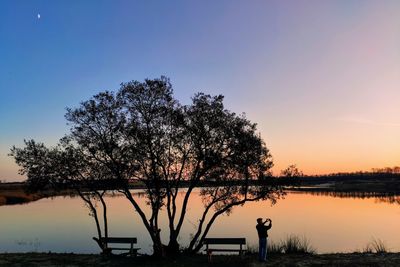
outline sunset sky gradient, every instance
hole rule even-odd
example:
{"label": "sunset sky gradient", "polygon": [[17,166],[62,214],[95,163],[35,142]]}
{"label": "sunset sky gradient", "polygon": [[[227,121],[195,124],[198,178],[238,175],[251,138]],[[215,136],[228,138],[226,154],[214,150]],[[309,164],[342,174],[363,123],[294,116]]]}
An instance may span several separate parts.
{"label": "sunset sky gradient", "polygon": [[227,108],[238,113],[245,112],[250,120],[258,123],[258,128],[274,158],[276,175],[289,164],[295,164],[307,174],[323,174],[332,172],[366,170],[376,167],[400,165],[400,1],[231,1],[30,1],[0,1],[0,180],[13,181],[23,180],[13,159],[7,156],[12,145],[21,146],[24,139],[35,139],[51,145],[69,131],[64,116],[66,107],[74,107],[101,90],[117,90],[120,83],[165,75],[171,78],[176,97],[185,105],[197,91],[213,94],[224,94]]}

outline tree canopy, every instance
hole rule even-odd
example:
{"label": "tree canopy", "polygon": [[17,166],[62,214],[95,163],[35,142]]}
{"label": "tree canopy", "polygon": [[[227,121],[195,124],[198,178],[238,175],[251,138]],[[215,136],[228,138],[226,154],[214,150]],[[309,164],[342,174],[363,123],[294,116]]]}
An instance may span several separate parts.
{"label": "tree canopy", "polygon": [[[193,190],[199,187],[204,206],[204,210],[189,244],[184,248],[188,252],[198,252],[214,221],[221,215],[231,212],[233,207],[252,201],[269,199],[274,203],[282,194],[281,187],[272,181],[270,169],[273,165],[270,153],[256,128],[256,124],[252,123],[243,115],[238,115],[224,108],[222,95],[215,96],[199,93],[194,96],[190,105],[181,105],[173,95],[173,90],[168,78],[162,77],[158,79],[148,79],[143,82],[134,81],[121,84],[121,88],[116,92],[102,92],[83,102],[76,108],[68,108],[65,116],[71,128],[70,133],[62,138],[58,146],[48,149],[44,144],[29,140],[24,148],[12,147],[11,154],[21,167],[21,172],[27,175],[29,183],[36,188],[72,186],[78,190],[84,188],[90,192],[97,192],[108,184],[108,190],[118,190],[129,200],[139,215],[153,242],[154,254],[161,255],[166,249],[168,253],[178,253],[182,248],[178,240]],[[133,181],[142,183],[151,213],[147,215],[130,189],[130,185]],[[160,237],[160,219],[162,209],[168,218],[169,241],[165,246]],[[179,191],[184,193],[182,204],[176,201]]]}

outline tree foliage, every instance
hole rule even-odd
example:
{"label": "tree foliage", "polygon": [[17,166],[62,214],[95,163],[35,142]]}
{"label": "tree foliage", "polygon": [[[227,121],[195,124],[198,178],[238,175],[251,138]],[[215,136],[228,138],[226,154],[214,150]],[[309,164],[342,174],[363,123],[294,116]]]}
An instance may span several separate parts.
{"label": "tree foliage", "polygon": [[295,165],[293,164],[291,165],[289,165],[286,169],[282,170],[280,176],[282,177],[291,178],[289,177],[295,178],[299,178],[304,176],[303,172]]}
{"label": "tree foliage", "polygon": [[[62,139],[56,148],[48,148],[32,140],[27,142],[24,148],[13,148],[11,154],[21,167],[21,173],[26,174],[30,183],[38,188],[43,188],[50,185],[71,185],[77,188],[85,188],[90,192],[97,192],[107,184],[107,189],[115,189],[124,194],[138,213],[153,242],[154,254],[161,255],[165,252],[173,254],[182,249],[178,241],[193,190],[199,188],[204,206],[204,211],[186,251],[195,253],[199,250],[213,223],[221,215],[230,213],[234,207],[250,201],[269,199],[274,203],[282,193],[281,188],[271,179],[272,156],[257,131],[256,124],[252,123],[242,115],[238,115],[224,108],[222,95],[215,96],[199,93],[194,96],[190,105],[181,105],[173,96],[172,86],[167,78],[162,78],[142,82],[134,81],[122,84],[118,92],[103,92],[84,102],[77,108],[67,109],[66,118],[71,128],[70,133]],[[143,186],[151,212],[147,215],[130,189],[130,183],[134,180],[140,182]],[[161,239],[159,222],[164,209],[168,220],[169,239],[165,246]],[[179,191],[184,193],[183,201],[177,201]]]}

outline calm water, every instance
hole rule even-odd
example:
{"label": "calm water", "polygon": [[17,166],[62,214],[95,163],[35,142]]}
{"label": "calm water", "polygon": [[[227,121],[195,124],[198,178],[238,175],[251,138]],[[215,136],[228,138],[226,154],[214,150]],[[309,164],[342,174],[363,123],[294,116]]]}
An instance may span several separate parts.
{"label": "calm water", "polygon": [[[278,241],[290,234],[294,234],[307,237],[318,253],[333,252],[346,252],[361,249],[374,238],[382,239],[392,251],[400,251],[400,203],[390,203],[388,199],[366,198],[341,198],[325,195],[313,195],[302,193],[290,193],[273,207],[269,201],[246,204],[242,207],[235,208],[230,216],[223,216],[215,223],[208,237],[246,237],[250,246],[255,246],[257,239],[255,227],[257,217],[270,217],[273,221],[273,226],[270,232],[270,240]],[[62,197],[58,197],[51,199],[44,199],[24,205],[0,206],[0,252],[25,252],[30,251],[49,252],[99,253],[99,249],[91,237],[96,235],[93,217],[87,216],[89,212],[80,198]],[[142,248],[141,253],[151,253],[150,240],[143,227],[138,216],[125,198],[121,196],[107,198],[109,210],[109,236],[138,236],[138,246]],[[183,243],[187,242],[189,235],[194,232],[196,222],[202,211],[202,205],[199,197],[194,194],[185,224],[181,241]],[[162,229],[166,229],[166,221],[162,221]],[[161,231],[166,242],[167,232]]]}

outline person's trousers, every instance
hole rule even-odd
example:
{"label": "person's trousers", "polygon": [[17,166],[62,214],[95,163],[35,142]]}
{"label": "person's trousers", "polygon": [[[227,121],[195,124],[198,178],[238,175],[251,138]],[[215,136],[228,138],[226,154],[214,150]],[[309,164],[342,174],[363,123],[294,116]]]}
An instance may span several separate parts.
{"label": "person's trousers", "polygon": [[259,261],[266,261],[267,247],[267,238],[259,238]]}

